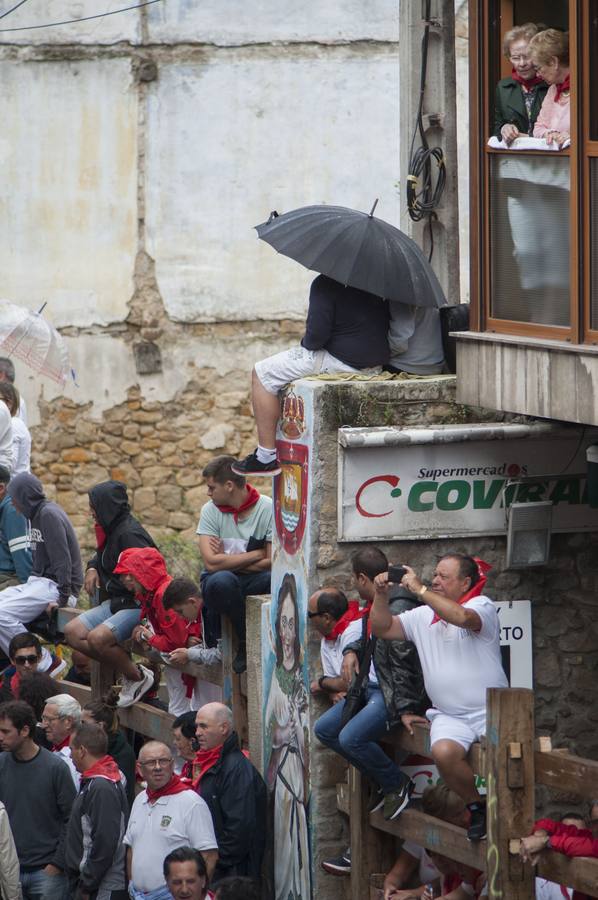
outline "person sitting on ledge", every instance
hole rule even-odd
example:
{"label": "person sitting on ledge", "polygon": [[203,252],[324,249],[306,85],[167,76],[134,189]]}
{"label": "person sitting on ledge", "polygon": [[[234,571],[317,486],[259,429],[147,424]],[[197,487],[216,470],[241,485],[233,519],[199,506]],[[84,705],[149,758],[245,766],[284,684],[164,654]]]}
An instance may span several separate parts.
{"label": "person sitting on ledge", "polygon": [[467,759],[468,748],[486,732],[486,690],[491,687],[509,687],[502,665],[499,639],[500,629],[497,610],[490,598],[482,596],[488,565],[461,553],[450,553],[441,558],[436,567],[431,587],[423,584],[409,565],[400,583],[422,599],[424,606],[393,616],[388,605],[388,573],[379,574],[375,580],[376,590],[370,615],[373,634],[385,640],[397,639],[410,640],[415,644],[421,662],[426,690],[432,704],[426,715],[431,724],[431,753],[443,779],[466,803],[471,814],[467,839],[476,842],[486,837],[486,804],[476,789],[475,776]]}
{"label": "person sitting on ledge", "polygon": [[280,410],[279,392],[290,382],[311,375],[341,373],[376,372],[383,365],[389,362],[388,329],[388,305],[384,300],[368,292],[345,286],[327,276],[319,275],[311,284],[305,334],[299,345],[257,362],[252,373],[252,402],[258,437],[258,448],[244,459],[233,464],[233,471],[242,476],[275,475],[280,472],[276,449],[276,431]]}
{"label": "person sitting on ledge", "polygon": [[202,508],[197,530],[200,551],[205,568],[200,577],[200,585],[208,620],[207,627],[220,636],[220,617],[223,613],[229,617],[238,641],[238,651],[232,665],[235,673],[239,674],[246,670],[246,596],[251,595],[270,594],[271,587],[272,499],[261,494],[231,469],[234,457],[223,455],[212,459],[202,472],[210,499]]}

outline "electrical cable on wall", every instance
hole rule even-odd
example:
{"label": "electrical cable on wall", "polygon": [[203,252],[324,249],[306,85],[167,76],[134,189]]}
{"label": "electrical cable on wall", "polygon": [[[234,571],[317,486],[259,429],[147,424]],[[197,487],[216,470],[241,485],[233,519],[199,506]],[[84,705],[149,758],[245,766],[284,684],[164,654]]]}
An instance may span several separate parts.
{"label": "electrical cable on wall", "polygon": [[[73,19],[34,25],[0,29],[0,33],[23,31],[54,27],[97,19],[142,8],[158,2],[163,2],[163,0],[145,0],[145,2],[111,11]],[[27,1],[22,0],[18,4],[0,16],[0,19],[7,15]]]}
{"label": "electrical cable on wall", "polygon": [[28,1],[26,0],[20,0],[16,4],[7,10],[0,14],[0,20],[6,17],[23,5]]}
{"label": "electrical cable on wall", "polygon": [[[427,219],[430,243],[429,259],[431,261],[434,249],[433,230],[433,222],[437,217],[435,211],[439,205],[446,181],[446,170],[443,151],[441,147],[430,148],[427,140],[423,122],[423,104],[426,85],[429,33],[432,22],[430,14],[432,0],[426,0],[425,9],[425,27],[422,42],[420,84],[420,92],[416,123],[411,144],[408,168],[406,192],[408,211],[410,218],[417,222]],[[435,160],[438,170],[434,182],[432,164]],[[414,150],[417,135],[419,134],[421,146]]]}

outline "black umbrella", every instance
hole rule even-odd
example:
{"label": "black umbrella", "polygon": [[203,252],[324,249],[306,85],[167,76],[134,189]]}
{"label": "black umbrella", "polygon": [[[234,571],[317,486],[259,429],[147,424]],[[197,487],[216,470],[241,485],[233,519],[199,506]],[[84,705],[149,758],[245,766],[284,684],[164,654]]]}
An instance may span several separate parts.
{"label": "black umbrella", "polygon": [[420,248],[414,241],[394,226],[373,216],[375,205],[370,214],[344,207],[321,205],[308,206],[279,215],[273,211],[268,221],[256,227],[259,238],[267,242],[278,252],[293,259],[309,269],[325,275],[343,284],[364,290],[380,297],[422,307],[438,307],[446,305],[447,301],[433,269]]}

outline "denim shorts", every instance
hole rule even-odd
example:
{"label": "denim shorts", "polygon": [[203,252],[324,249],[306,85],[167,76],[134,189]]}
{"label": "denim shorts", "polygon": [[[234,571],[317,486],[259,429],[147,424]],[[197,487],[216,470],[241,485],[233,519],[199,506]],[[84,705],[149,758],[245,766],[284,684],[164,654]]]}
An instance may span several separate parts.
{"label": "denim shorts", "polygon": [[121,610],[113,614],[110,608],[110,600],[106,600],[100,605],[91,609],[80,615],[78,621],[82,622],[89,631],[100,625],[106,625],[114,634],[118,643],[129,639],[134,628],[141,622],[141,609],[137,608]]}

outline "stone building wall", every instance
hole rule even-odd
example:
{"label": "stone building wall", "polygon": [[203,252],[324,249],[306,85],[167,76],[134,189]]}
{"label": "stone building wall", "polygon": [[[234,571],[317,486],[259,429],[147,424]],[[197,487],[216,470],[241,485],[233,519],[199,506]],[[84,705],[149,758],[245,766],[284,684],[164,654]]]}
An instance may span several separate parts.
{"label": "stone building wall", "polygon": [[[567,747],[580,756],[598,759],[598,714],[587,699],[592,697],[598,668],[598,627],[595,620],[598,603],[598,533],[553,535],[548,566],[516,571],[505,570],[506,539],[501,537],[443,540],[380,542],[380,546],[392,561],[409,563],[429,583],[437,558],[450,550],[478,555],[492,565],[486,593],[496,600],[532,600],[534,686],[536,697],[536,733],[551,735],[554,747]],[[326,385],[314,400],[315,441],[320,460],[325,460],[314,473],[312,488],[317,501],[311,517],[318,523],[317,565],[310,575],[310,590],[327,583],[350,590],[350,554],[357,544],[337,542],[337,430],[339,426],[463,424],[482,421],[505,421],[504,415],[456,405],[453,380],[378,384]],[[335,784],[343,778],[343,761],[311,740],[312,797],[317,805],[317,859],[332,855],[347,845],[348,834],[344,817],[336,812]],[[579,802],[575,796],[559,795],[540,789],[537,793],[538,808],[547,812],[575,808]],[[309,642],[310,677],[315,677],[319,669],[319,639],[312,633]],[[328,707],[316,699],[311,713],[314,718]]]}

